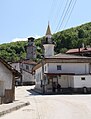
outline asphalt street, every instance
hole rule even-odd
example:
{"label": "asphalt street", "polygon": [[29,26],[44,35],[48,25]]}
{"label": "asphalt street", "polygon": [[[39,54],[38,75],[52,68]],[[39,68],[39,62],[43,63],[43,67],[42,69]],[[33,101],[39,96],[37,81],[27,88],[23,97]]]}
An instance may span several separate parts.
{"label": "asphalt street", "polygon": [[16,90],[16,100],[23,101],[29,101],[30,103],[31,104],[27,106],[20,109],[16,111],[14,111],[1,117],[0,119],[74,119],[91,119],[91,95],[40,95],[36,93],[32,92],[31,91],[32,88],[35,88],[32,86],[24,86],[20,87],[17,87]]}

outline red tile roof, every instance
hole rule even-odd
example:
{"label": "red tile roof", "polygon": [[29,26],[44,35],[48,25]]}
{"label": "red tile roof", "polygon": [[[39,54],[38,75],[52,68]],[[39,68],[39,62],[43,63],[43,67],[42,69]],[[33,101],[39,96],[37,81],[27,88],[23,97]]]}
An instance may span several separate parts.
{"label": "red tile roof", "polygon": [[90,59],[88,57],[82,56],[78,56],[74,55],[66,54],[59,53],[59,54],[52,56],[46,58],[48,59],[52,59],[50,58],[55,59]]}
{"label": "red tile roof", "polygon": [[9,64],[3,59],[0,57],[0,62],[6,66],[14,75],[15,73],[15,76],[21,76],[21,74]]}
{"label": "red tile roof", "polygon": [[79,53],[79,49],[80,51],[80,53],[91,52],[91,48],[79,48],[81,49],[78,48],[76,49],[71,49],[66,52],[68,54]]}
{"label": "red tile roof", "polygon": [[36,65],[37,63],[31,60],[23,60],[22,63],[25,64],[31,64]]}

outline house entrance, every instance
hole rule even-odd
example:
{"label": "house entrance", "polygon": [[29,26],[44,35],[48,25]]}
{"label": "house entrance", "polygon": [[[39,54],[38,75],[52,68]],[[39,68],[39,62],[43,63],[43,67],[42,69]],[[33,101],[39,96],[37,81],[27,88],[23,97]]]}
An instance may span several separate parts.
{"label": "house entrance", "polygon": [[59,91],[60,89],[58,88],[62,88],[61,87],[60,83],[58,86],[58,76],[56,75],[50,75],[52,76],[48,76],[48,80],[47,89],[48,93],[49,91],[54,93]]}
{"label": "house entrance", "polygon": [[53,92],[57,92],[58,79],[56,75],[54,78],[53,76],[52,83],[52,90]]}
{"label": "house entrance", "polygon": [[58,80],[57,76],[52,75],[54,76],[49,76],[48,79],[48,89],[50,87],[52,92],[56,92],[57,90]]}

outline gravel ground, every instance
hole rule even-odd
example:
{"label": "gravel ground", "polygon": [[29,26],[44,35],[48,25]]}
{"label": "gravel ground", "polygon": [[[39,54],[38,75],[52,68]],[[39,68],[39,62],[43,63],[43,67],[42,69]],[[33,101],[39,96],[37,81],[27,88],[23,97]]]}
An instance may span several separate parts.
{"label": "gravel ground", "polygon": [[30,103],[30,105],[22,108],[18,110],[6,115],[0,118],[3,119],[91,119],[91,95],[39,95],[36,93],[31,93],[30,89],[35,88],[32,86],[23,86],[21,87],[17,87],[16,90],[16,100],[25,101],[29,101]]}

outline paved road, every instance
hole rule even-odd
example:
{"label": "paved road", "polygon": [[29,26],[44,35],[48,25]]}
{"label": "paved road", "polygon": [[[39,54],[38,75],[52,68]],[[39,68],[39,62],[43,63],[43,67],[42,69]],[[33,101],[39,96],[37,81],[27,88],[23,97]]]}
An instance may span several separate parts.
{"label": "paved road", "polygon": [[91,119],[91,95],[44,95],[46,96],[40,95],[35,94],[37,93],[32,94],[29,91],[29,90],[34,87],[27,86],[29,87],[17,87],[16,90],[16,100],[27,101],[31,102],[30,103],[30,105],[13,112],[2,117],[0,119]]}

